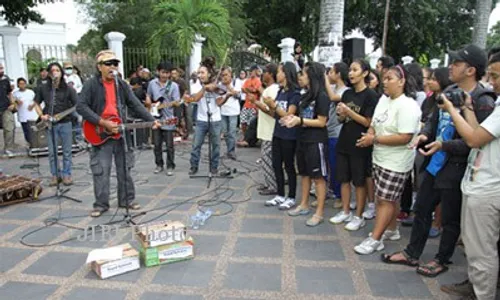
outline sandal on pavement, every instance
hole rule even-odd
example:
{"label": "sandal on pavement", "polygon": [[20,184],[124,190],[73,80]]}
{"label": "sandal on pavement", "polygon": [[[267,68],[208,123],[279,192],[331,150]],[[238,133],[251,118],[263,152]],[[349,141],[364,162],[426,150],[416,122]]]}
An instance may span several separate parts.
{"label": "sandal on pavement", "polygon": [[437,260],[433,260],[428,263],[423,265],[420,265],[417,269],[417,273],[426,277],[434,278],[435,277],[447,271],[448,271],[449,268],[445,265],[440,264]]}
{"label": "sandal on pavement", "polygon": [[314,214],[310,219],[306,221],[306,225],[312,227],[316,226],[322,223],[323,223],[324,219],[322,216],[317,216],[319,215]]}
{"label": "sandal on pavement", "polygon": [[[142,207],[137,203],[130,203],[128,207],[131,210],[138,210]],[[126,206],[119,206],[122,208],[126,208]]]}
{"label": "sandal on pavement", "polygon": [[306,215],[310,213],[310,210],[307,208],[303,208],[299,203],[299,205],[295,207],[296,208],[288,211],[288,215],[293,217],[301,215]]}
{"label": "sandal on pavement", "polygon": [[95,218],[100,217],[103,213],[107,211],[107,209],[104,210],[100,209],[96,209],[98,208],[91,210],[90,216]]}
{"label": "sandal on pavement", "polygon": [[[406,265],[406,266],[415,267],[419,265],[419,261],[415,259],[410,257],[405,251],[399,251],[401,252],[396,252],[389,255],[385,254],[382,254],[381,257],[382,262],[389,264]],[[404,259],[394,260],[391,258],[399,254],[404,257]]]}

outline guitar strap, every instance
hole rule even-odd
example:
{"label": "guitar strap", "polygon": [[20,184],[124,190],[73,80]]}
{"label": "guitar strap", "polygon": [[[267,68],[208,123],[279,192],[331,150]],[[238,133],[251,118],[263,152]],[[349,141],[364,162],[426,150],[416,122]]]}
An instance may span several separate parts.
{"label": "guitar strap", "polygon": [[169,95],[172,84],[172,81],[170,80],[168,80],[165,90],[164,97],[165,95],[165,99],[167,99]]}

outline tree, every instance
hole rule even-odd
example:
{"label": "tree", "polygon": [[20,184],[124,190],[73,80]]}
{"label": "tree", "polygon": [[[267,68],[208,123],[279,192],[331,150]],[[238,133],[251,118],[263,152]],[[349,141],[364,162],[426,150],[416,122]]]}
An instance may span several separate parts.
{"label": "tree", "polygon": [[482,48],[486,47],[488,28],[489,21],[489,17],[493,8],[492,4],[492,0],[477,0],[475,10],[476,12],[474,22],[473,39],[473,43]]}
{"label": "tree", "polygon": [[153,13],[153,18],[157,20],[166,20],[159,24],[148,41],[150,49],[157,51],[161,48],[161,41],[166,36],[171,36],[176,46],[182,54],[188,57],[191,53],[193,43],[197,34],[203,36],[206,40],[205,44],[208,50],[221,58],[230,44],[232,35],[229,20],[229,15],[227,9],[223,7],[219,1],[213,0],[163,0],[154,6]]}
{"label": "tree", "polygon": [[494,47],[499,47],[500,45],[500,21],[499,21],[491,28],[491,32],[488,34],[487,39],[487,44],[486,48],[489,49],[493,48]]}
{"label": "tree", "polygon": [[21,25],[26,26],[30,22],[35,22],[41,24],[45,22],[44,18],[37,12],[33,9],[39,4],[53,3],[57,2],[61,2],[63,0],[0,0],[0,6],[4,9],[0,11],[0,16],[6,20],[8,24],[13,26],[17,25]]}
{"label": "tree", "polygon": [[[322,0],[320,8],[320,16],[318,36],[319,44],[319,62],[329,66],[342,58],[340,57],[336,57],[334,50],[334,45],[340,41],[343,33],[344,5],[344,0]],[[343,45],[337,45],[341,47]]]}
{"label": "tree", "polygon": [[279,50],[278,45],[284,37],[291,37],[301,42],[304,54],[312,51],[317,44],[321,0],[311,0],[307,1],[299,0],[270,0],[266,1],[252,0],[248,0],[243,5],[243,9],[247,17],[249,32],[248,43],[255,42],[270,50],[272,55],[279,55]]}

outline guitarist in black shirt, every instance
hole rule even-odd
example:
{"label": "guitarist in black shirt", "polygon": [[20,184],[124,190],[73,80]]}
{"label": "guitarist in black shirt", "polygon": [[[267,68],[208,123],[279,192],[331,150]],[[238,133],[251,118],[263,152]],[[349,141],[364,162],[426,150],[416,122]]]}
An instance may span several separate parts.
{"label": "guitarist in black shirt", "polygon": [[[63,77],[63,70],[61,65],[57,63],[51,63],[48,67],[49,75],[48,84],[41,85],[35,99],[36,104],[35,109],[38,114],[43,121],[47,121],[55,115],[76,106],[77,100],[76,91],[67,85]],[[71,116],[66,116],[60,120],[54,127],[56,142],[55,141],[56,149],[53,146],[51,134],[47,134],[48,140],[49,158],[52,178],[49,186],[56,186],[58,181],[62,180],[63,184],[67,186],[72,184],[71,172],[72,164],[72,145],[73,141]],[[60,138],[62,142],[63,160],[62,178],[57,177],[58,173],[54,164],[55,157],[58,153],[57,148],[57,143]],[[42,110],[40,106],[45,101],[45,108]]]}

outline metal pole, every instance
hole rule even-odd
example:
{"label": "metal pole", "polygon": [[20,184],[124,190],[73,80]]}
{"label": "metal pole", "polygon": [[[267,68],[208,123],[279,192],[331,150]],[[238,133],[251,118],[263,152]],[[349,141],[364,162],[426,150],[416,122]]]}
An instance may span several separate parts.
{"label": "metal pole", "polygon": [[387,43],[388,27],[389,18],[390,4],[390,0],[386,0],[385,14],[384,19],[383,37],[382,44],[382,55],[386,55],[386,47]]}

